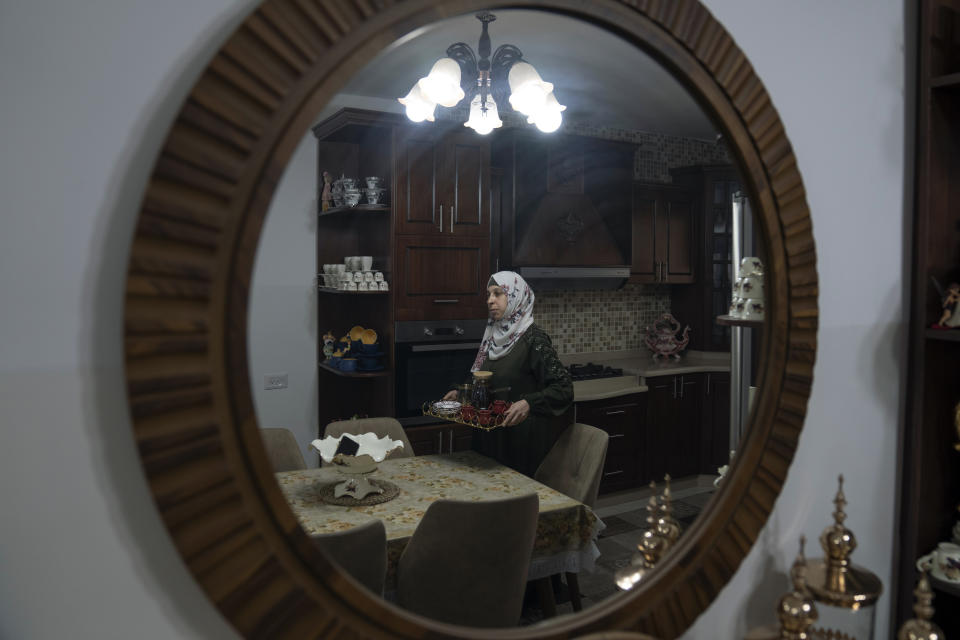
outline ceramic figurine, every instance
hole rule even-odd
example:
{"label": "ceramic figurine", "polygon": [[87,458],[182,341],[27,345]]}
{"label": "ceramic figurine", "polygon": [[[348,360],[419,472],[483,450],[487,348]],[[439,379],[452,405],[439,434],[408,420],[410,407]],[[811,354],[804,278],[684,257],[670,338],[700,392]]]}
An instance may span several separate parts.
{"label": "ceramic figurine", "polygon": [[322,350],[324,355],[327,360],[334,354],[335,348],[335,338],[333,334],[328,331],[323,337],[323,343],[324,345]]}
{"label": "ceramic figurine", "polygon": [[645,329],[644,343],[653,353],[653,357],[655,361],[662,357],[680,360],[680,354],[686,347],[689,342],[689,325],[685,327],[681,336],[680,331],[680,324],[671,314],[665,313],[652,326]]}
{"label": "ceramic figurine", "polygon": [[948,285],[945,291],[941,291],[943,312],[937,323],[932,326],[932,328],[943,329],[952,329],[960,326],[960,283],[955,282]]}
{"label": "ceramic figurine", "polygon": [[326,211],[331,208],[333,203],[332,190],[332,177],[329,172],[325,171],[322,173],[323,181],[323,185],[321,197],[321,211]]}

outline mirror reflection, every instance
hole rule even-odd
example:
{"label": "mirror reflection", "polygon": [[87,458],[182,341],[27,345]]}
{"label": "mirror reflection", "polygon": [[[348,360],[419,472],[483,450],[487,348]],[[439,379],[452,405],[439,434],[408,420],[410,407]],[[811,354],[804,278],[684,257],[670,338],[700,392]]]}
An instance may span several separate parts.
{"label": "mirror reflection", "polygon": [[[673,77],[639,49],[589,24],[542,11],[504,10],[443,20],[400,39],[351,79],[304,137],[275,193],[259,244],[250,297],[248,349],[251,384],[262,434],[280,485],[302,525],[346,570],[374,592],[424,616],[470,626],[516,626],[582,610],[636,582],[663,554],[636,556],[643,532],[663,517],[677,526],[666,537],[682,536],[715,493],[748,420],[764,315],[763,256],[738,168],[714,125]],[[666,502],[664,477],[672,478]]]}

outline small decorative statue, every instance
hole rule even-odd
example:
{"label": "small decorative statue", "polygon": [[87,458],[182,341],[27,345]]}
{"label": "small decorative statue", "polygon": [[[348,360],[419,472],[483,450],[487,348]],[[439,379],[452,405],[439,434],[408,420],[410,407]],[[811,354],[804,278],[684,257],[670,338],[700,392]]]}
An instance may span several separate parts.
{"label": "small decorative statue", "polygon": [[332,181],[332,177],[329,172],[325,171],[322,173],[323,181],[323,186],[321,196],[321,211],[326,211],[331,208],[333,199],[331,187]]}
{"label": "small decorative statue", "polygon": [[334,354],[335,348],[335,338],[332,333],[328,331],[323,337],[323,353],[326,359],[328,359]]}
{"label": "small decorative statue", "polygon": [[953,282],[948,285],[945,291],[940,290],[941,296],[942,314],[937,323],[932,326],[932,328],[943,329],[952,329],[960,326],[960,283]]}
{"label": "small decorative statue", "polygon": [[690,328],[688,324],[680,335],[680,324],[671,314],[667,313],[661,316],[653,325],[645,329],[644,343],[653,353],[653,357],[655,361],[662,357],[680,360],[680,354],[686,347],[689,342],[689,336]]}

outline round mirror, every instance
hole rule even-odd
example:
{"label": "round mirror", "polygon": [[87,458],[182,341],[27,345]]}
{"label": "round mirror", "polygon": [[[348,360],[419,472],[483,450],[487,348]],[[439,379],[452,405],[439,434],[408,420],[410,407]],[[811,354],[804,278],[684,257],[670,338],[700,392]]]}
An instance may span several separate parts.
{"label": "round mirror", "polygon": [[[747,419],[750,388],[756,388],[763,307],[762,247],[739,170],[710,117],[671,74],[634,44],[581,20],[542,11],[508,9],[444,19],[401,37],[354,74],[301,139],[277,186],[264,222],[251,283],[248,337],[250,382],[257,416],[283,492],[302,527],[312,536],[344,536],[375,520],[385,524],[388,553],[387,579],[371,588],[397,603],[397,566],[429,503],[441,499],[480,501],[539,491],[542,526],[526,576],[531,583],[516,624],[530,625],[551,616],[588,609],[618,592],[615,574],[629,570],[648,519],[651,495],[660,495],[665,476],[672,476],[670,508],[683,536],[711,500]],[[562,415],[541,420],[551,437],[545,444],[485,428],[500,421],[512,396],[496,374],[489,386],[502,400],[483,426],[469,408],[451,416],[424,415],[424,406],[467,383],[486,324],[480,293],[490,272],[512,268],[528,274],[536,300],[531,313],[573,381],[573,402],[560,404]],[[457,105],[433,107],[434,122],[412,122],[398,100],[447,53],[463,51],[471,66],[482,46],[462,44],[485,30],[502,58],[513,42],[565,104],[559,131],[542,132],[499,96],[498,128],[484,133],[470,130],[469,94]],[[309,444],[331,430],[403,435],[404,447],[370,476],[397,489],[396,497],[336,498],[340,472],[319,467],[317,451]],[[567,453],[559,436],[573,421],[601,429],[597,456]],[[455,590],[438,575],[426,614],[463,616],[440,596]],[[458,575],[469,583],[472,541],[464,539],[447,551],[435,543],[434,559],[451,552],[461,564]],[[445,179],[459,190],[441,220]],[[582,270],[556,280],[541,274],[544,267]],[[487,270],[470,261],[480,245],[491,254]],[[455,89],[477,70],[452,71]],[[761,267],[743,267],[740,259],[758,255]],[[582,223],[582,229],[562,234],[566,220]],[[443,171],[448,158],[459,163],[455,175]],[[491,602],[477,603],[489,621]],[[462,391],[455,400],[473,404]],[[427,272],[416,272],[421,255]],[[557,42],[569,43],[558,56]]]}
{"label": "round mirror", "polygon": [[[436,291],[410,286],[411,274],[430,272],[429,251],[405,263],[397,255],[411,255],[414,216],[397,208],[412,197],[399,178],[425,158],[419,150],[398,163],[398,149],[425,149],[421,140],[389,132],[417,130],[393,105],[452,43],[477,39],[476,3],[456,2],[373,10],[365,5],[321,3],[312,10],[270,2],[254,13],[209,66],[172,129],[147,192],[131,260],[126,314],[129,393],[137,434],[159,507],[188,565],[214,601],[243,634],[354,627],[366,635],[418,637],[428,628],[459,637],[482,637],[482,631],[448,627],[374,598],[319,551],[304,518],[263,449],[259,427],[298,425],[299,449],[336,417],[399,415],[437,393],[401,389],[403,323],[423,321],[422,300],[399,302],[401,296]],[[617,531],[642,515],[643,484],[666,471],[693,483],[717,469],[728,446],[737,446],[736,460],[720,491],[694,491],[683,536],[650,574],[628,594],[591,590],[582,613],[554,621],[550,632],[573,636],[598,628],[633,628],[671,637],[686,628],[732,575],[772,508],[802,424],[815,350],[816,308],[815,258],[802,186],[789,145],[758,79],[723,30],[699,4],[651,13],[608,1],[585,7],[558,1],[537,4],[556,13],[497,8],[498,21],[487,25],[493,44],[515,43],[567,107],[557,139],[581,141],[575,152],[551,142],[524,119],[500,115],[508,125],[486,137],[490,161],[472,161],[469,149],[436,156],[489,177],[474,196],[493,224],[487,236],[471,236],[469,211],[447,209],[445,227],[461,244],[492,256],[516,269],[534,265],[539,216],[517,204],[516,194],[530,183],[517,153],[542,164],[548,191],[568,197],[593,195],[597,217],[611,233],[610,252],[630,261],[627,286],[607,293],[589,289],[593,315],[627,299],[608,336],[574,319],[586,294],[537,284],[537,316],[565,366],[586,365],[593,354],[646,349],[645,324],[654,328],[663,311],[703,322],[692,351],[725,353],[726,364],[682,374],[626,368],[647,403],[658,391],[675,402],[713,387],[701,374],[730,372],[730,353],[750,348],[751,371],[738,383],[758,387],[749,426],[741,443],[723,403],[699,414],[697,424],[709,419],[711,439],[686,440],[669,429],[644,443],[644,466],[629,469],[630,482],[610,481],[592,508],[600,523],[587,538],[610,575],[624,559],[609,553]],[[651,274],[638,267],[637,221],[645,216],[641,202],[654,213],[671,201],[675,229],[685,210],[698,273],[708,257],[712,282],[685,282],[672,238],[673,262],[654,258]],[[733,245],[734,210],[753,247],[738,254],[763,256],[764,315],[730,320],[729,298],[739,270]],[[356,372],[323,370],[322,338],[374,323],[381,347],[359,381]],[[317,179],[327,169],[335,177],[381,177],[387,197],[346,218],[327,213]],[[329,266],[368,254],[390,287],[384,292],[316,292]],[[614,165],[628,147],[629,218],[619,221],[607,202],[624,196],[614,189],[590,191],[596,157]],[[408,431],[435,429],[440,457],[467,456],[473,440],[428,424],[408,424]],[[644,117],[634,87],[672,106],[673,130]],[[301,238],[273,236],[278,215],[300,224]],[[576,40],[566,60],[555,55],[551,32]],[[452,108],[434,124],[462,126],[470,111]],[[473,267],[482,289],[495,266],[480,259]],[[659,327],[668,348],[684,338],[670,323]],[[305,354],[309,373],[292,376],[288,363]],[[598,401],[581,383],[577,410]],[[704,212],[715,202],[731,216],[706,219]],[[567,229],[591,226],[566,211]],[[702,167],[724,165],[727,173],[705,177]],[[512,631],[516,637],[537,637],[536,626]],[[737,423],[746,426],[750,403],[744,400]],[[291,357],[275,366],[270,358],[285,351]],[[307,288],[298,268],[310,268]],[[285,403],[298,385],[299,401]],[[291,319],[299,335],[283,327]]]}

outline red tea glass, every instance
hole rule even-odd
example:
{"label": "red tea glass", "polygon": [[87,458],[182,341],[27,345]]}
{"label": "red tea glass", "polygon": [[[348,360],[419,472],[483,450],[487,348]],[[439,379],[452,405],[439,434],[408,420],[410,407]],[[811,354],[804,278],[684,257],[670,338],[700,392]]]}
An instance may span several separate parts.
{"label": "red tea glass", "polygon": [[502,400],[495,400],[492,404],[492,410],[495,415],[502,415],[506,410],[506,401]]}
{"label": "red tea glass", "polygon": [[471,405],[464,405],[461,409],[461,416],[463,420],[468,421],[472,421],[476,416],[476,409]]}
{"label": "red tea glass", "polygon": [[479,423],[484,426],[488,426],[491,420],[491,416],[492,412],[488,409],[482,409],[477,411]]}

